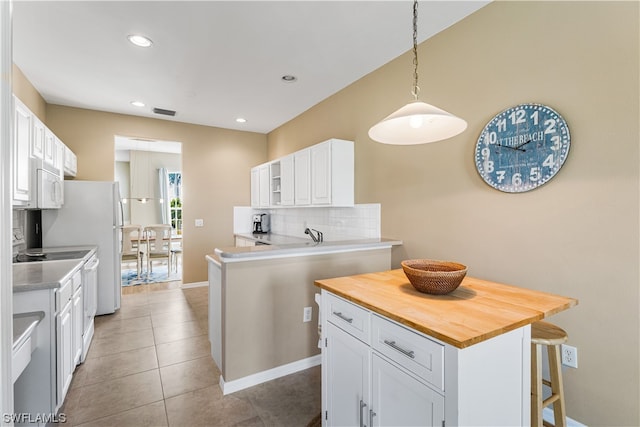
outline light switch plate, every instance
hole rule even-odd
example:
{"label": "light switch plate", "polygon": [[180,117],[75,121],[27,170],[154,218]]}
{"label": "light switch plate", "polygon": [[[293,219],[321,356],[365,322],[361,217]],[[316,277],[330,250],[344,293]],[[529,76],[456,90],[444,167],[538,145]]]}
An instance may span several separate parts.
{"label": "light switch plate", "polygon": [[195,227],[203,227],[204,225],[204,220],[202,219],[195,219]]}

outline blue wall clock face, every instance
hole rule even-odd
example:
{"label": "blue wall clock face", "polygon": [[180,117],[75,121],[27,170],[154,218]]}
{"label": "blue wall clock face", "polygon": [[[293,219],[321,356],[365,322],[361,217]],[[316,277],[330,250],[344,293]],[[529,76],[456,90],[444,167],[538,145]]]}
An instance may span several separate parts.
{"label": "blue wall clock face", "polygon": [[548,106],[537,104],[520,104],[498,114],[485,126],[477,141],[475,151],[475,162],[477,170],[485,182],[494,188],[504,192],[514,193],[530,191],[549,181],[560,169],[566,160],[570,146],[570,133],[566,122],[558,113]]}

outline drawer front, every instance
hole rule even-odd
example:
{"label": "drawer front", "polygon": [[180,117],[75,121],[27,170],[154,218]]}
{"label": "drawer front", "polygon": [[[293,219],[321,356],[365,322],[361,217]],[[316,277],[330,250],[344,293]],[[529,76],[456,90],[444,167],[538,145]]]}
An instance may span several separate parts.
{"label": "drawer front", "polygon": [[75,293],[80,287],[82,283],[82,273],[80,269],[74,273],[71,280],[72,282],[72,293]]}
{"label": "drawer front", "polygon": [[369,321],[369,311],[365,310],[350,302],[328,293],[322,297],[327,299],[327,311],[325,314],[330,322],[367,344],[369,343],[369,332],[370,328]]}
{"label": "drawer front", "polygon": [[372,315],[372,348],[408,370],[422,378],[442,391],[444,387],[444,346],[406,328],[377,315]]}
{"label": "drawer front", "polygon": [[56,305],[55,309],[56,313],[60,312],[64,307],[71,297],[73,292],[73,280],[69,278],[55,293],[55,301]]}

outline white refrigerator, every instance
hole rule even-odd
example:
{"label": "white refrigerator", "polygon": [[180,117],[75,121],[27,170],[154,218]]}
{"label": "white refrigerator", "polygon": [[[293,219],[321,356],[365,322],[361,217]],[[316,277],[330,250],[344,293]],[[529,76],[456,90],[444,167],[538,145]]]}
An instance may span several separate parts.
{"label": "white refrigerator", "polygon": [[120,308],[121,298],[121,252],[120,237],[122,221],[122,209],[118,182],[104,181],[81,181],[65,180],[64,185],[64,203],[61,209],[42,210],[42,247],[91,245],[98,246],[97,256],[100,262],[98,268],[98,294],[97,315],[113,313]]}

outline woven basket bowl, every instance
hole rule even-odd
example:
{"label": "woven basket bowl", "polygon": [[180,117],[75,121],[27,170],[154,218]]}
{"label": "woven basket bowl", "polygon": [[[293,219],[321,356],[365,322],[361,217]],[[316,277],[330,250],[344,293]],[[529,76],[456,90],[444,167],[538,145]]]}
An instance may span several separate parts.
{"label": "woven basket bowl", "polygon": [[403,260],[401,264],[405,274],[415,289],[421,292],[431,294],[446,294],[455,290],[461,283],[467,272],[467,266],[455,262],[424,259]]}

